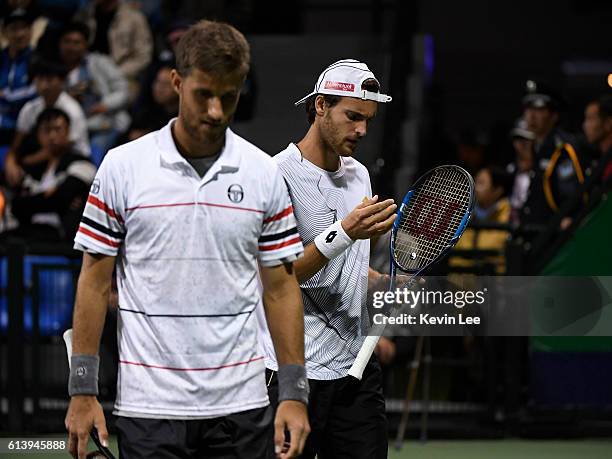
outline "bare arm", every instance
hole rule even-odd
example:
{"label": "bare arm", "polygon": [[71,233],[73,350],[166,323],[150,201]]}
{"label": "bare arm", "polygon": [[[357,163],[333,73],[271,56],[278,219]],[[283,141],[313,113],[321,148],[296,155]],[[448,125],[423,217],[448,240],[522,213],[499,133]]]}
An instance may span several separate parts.
{"label": "bare arm", "polygon": [[112,275],[115,264],[115,257],[103,255],[84,253],[82,267],[78,281],[73,322],[73,354],[97,355],[102,331],[108,306],[112,280]]}
{"label": "bare arm", "polygon": [[[304,365],[304,327],[303,306],[299,287],[292,264],[288,263],[279,266],[271,267],[260,267],[261,277],[264,290],[263,296],[268,326],[274,346],[279,367],[288,364]],[[302,402],[294,400],[284,400],[279,403],[275,417],[274,426],[275,433],[274,438],[276,457],[280,459],[286,459],[295,457],[301,453],[310,430],[306,406]],[[286,430],[290,435],[290,444],[288,449],[284,444]]]}
{"label": "bare arm", "polygon": [[[73,355],[97,355],[111,288],[112,274],[116,257],[84,253],[82,267],[78,282],[73,323]],[[94,426],[97,430],[103,445],[108,446],[108,434],[102,409],[95,395],[74,395],[71,399],[65,422],[66,427],[69,433],[69,450],[72,456],[85,459],[89,433]]]}
{"label": "bare arm", "polygon": [[279,365],[286,364],[293,364],[304,365],[304,331],[303,308],[301,295],[292,264],[288,263],[272,267],[261,267],[261,277],[264,291],[263,296],[268,326],[273,342]]}

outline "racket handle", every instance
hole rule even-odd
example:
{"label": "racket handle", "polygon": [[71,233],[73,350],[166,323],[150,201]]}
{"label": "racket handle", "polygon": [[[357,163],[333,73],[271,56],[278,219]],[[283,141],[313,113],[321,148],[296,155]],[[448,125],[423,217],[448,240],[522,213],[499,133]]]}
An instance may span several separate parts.
{"label": "racket handle", "polygon": [[380,335],[376,335],[370,335],[366,337],[355,360],[353,364],[349,370],[348,375],[352,376],[360,381],[366,366],[370,359],[379,340]]}
{"label": "racket handle", "polygon": [[72,329],[69,329],[64,332],[63,337],[66,347],[68,362],[69,366],[70,366],[72,354]]}

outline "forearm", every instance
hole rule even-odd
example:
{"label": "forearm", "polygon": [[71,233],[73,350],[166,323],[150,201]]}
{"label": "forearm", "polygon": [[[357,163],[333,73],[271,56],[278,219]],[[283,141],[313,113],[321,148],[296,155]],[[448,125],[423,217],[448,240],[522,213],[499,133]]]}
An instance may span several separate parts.
{"label": "forearm", "polygon": [[99,345],[104,324],[111,287],[111,276],[104,278],[98,278],[94,273],[83,271],[79,278],[76,297],[75,308],[73,320],[73,354],[98,355]]}
{"label": "forearm", "polygon": [[295,261],[294,265],[297,281],[302,283],[308,280],[324,267],[329,261],[318,249],[314,243],[311,243],[306,246],[302,257]]}
{"label": "forearm", "polygon": [[300,290],[296,278],[292,274],[287,281],[275,283],[264,290],[263,298],[269,331],[271,335],[279,365],[290,364],[304,365],[304,332],[303,305]]}

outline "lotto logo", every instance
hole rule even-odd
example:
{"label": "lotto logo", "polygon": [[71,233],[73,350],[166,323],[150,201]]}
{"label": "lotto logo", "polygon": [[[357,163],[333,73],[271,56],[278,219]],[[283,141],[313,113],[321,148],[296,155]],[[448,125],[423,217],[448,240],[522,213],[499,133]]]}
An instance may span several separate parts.
{"label": "lotto logo", "polygon": [[327,243],[332,243],[335,238],[337,235],[337,231],[332,231],[326,236],[325,241]]}
{"label": "lotto logo", "polygon": [[350,83],[338,82],[330,81],[326,81],[325,84],[324,88],[326,89],[330,89],[342,91],[353,92],[355,87],[354,84]]}

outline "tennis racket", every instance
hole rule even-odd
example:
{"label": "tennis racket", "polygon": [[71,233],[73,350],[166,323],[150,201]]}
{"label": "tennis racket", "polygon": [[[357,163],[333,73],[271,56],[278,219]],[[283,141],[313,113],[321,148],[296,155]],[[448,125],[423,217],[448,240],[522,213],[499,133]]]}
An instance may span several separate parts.
{"label": "tennis racket", "polygon": [[[93,427],[90,433],[90,436],[97,448],[97,451],[88,453],[86,458],[98,458],[100,457],[108,459],[115,459],[113,454],[108,447],[103,446],[99,437],[97,429]],[[64,332],[63,337],[66,347],[69,367],[71,362],[72,350],[72,329],[68,329],[68,330]]]}
{"label": "tennis racket", "polygon": [[[445,165],[434,168],[423,175],[406,194],[398,211],[392,229],[390,244],[390,274],[389,291],[395,290],[396,269],[412,275],[409,282],[445,255],[457,242],[463,233],[469,221],[475,203],[474,182],[470,174],[462,168],[454,165]],[[372,327],[348,373],[359,381],[385,327],[381,324]]]}

